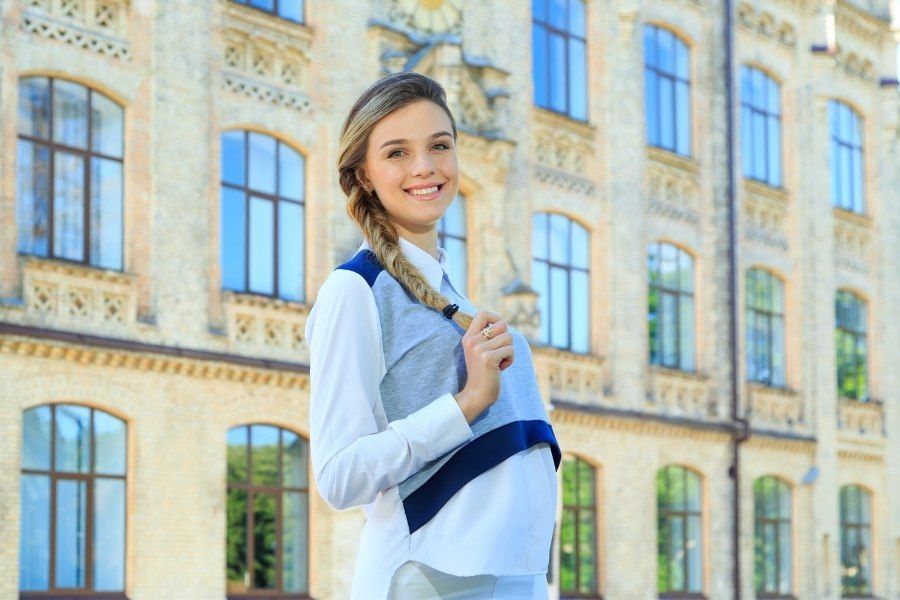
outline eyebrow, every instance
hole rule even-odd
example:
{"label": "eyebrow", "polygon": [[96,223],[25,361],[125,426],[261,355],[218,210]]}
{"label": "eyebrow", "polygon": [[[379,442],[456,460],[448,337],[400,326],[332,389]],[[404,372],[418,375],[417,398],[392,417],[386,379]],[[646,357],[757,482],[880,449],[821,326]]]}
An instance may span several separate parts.
{"label": "eyebrow", "polygon": [[[380,149],[390,145],[407,143],[409,141],[406,139],[396,139],[385,142],[380,148]],[[452,137],[451,133],[444,131],[440,131],[429,136],[429,139],[431,139],[443,136],[448,136]]]}

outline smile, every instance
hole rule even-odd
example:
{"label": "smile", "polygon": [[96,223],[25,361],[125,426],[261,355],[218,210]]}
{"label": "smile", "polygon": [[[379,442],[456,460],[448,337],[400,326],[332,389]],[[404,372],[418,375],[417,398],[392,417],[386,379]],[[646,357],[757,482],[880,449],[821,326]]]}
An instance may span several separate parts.
{"label": "smile", "polygon": [[439,196],[445,184],[439,184],[439,185],[430,187],[411,190],[403,190],[409,195],[420,200],[433,200]]}

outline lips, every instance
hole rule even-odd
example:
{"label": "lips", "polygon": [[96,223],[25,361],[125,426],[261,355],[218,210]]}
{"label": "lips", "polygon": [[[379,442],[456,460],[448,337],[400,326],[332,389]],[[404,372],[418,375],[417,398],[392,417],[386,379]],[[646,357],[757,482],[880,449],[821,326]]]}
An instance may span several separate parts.
{"label": "lips", "polygon": [[[441,193],[445,184],[439,184],[435,186],[430,186],[432,188],[420,188],[416,191],[420,193],[413,193],[413,190],[403,190],[410,196],[418,200],[432,200],[438,197]],[[429,189],[435,190],[431,192],[426,194],[420,192],[424,189]],[[433,189],[436,187],[436,190]]]}

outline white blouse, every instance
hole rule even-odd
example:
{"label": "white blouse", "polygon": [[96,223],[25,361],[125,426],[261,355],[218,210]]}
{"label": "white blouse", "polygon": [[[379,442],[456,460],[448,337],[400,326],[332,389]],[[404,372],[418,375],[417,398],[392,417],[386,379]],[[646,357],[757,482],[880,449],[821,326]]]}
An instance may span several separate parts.
{"label": "white blouse", "polygon": [[[373,294],[364,278],[351,270],[335,269],[326,277],[308,317],[305,333],[310,349],[310,433],[311,457],[318,494],[337,511],[361,505],[366,515],[351,587],[351,600],[386,598],[393,573],[406,561],[415,560],[454,576],[546,574],[557,502],[557,477],[549,444],[539,443],[512,456],[472,480],[459,490],[430,521],[410,535],[396,485],[421,469],[424,464],[473,439],[473,433],[452,393],[446,393],[407,417],[387,423],[380,397],[380,383],[386,372],[379,315]],[[447,254],[440,248],[440,261],[401,236],[400,249],[437,290],[447,269]],[[364,240],[359,249],[372,247]]]}

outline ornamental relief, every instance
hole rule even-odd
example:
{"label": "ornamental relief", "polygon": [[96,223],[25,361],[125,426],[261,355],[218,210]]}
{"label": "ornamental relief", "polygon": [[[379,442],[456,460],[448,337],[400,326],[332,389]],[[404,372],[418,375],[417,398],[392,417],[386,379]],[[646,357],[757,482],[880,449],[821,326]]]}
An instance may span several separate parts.
{"label": "ornamental relief", "polygon": [[794,391],[771,387],[759,384],[750,384],[749,389],[750,405],[748,415],[753,428],[764,430],[800,433],[809,433],[809,426],[804,417],[802,396]]}
{"label": "ornamental relief", "polygon": [[677,221],[682,221],[692,225],[698,225],[700,220],[698,209],[699,186],[696,174],[668,164],[650,160],[645,174],[645,182],[648,200],[648,211],[659,216]]}
{"label": "ornamental relief", "polygon": [[602,358],[592,355],[576,354],[548,346],[539,345],[533,347],[533,359],[538,379],[546,393],[545,398],[548,402],[563,400],[588,405],[600,405],[604,397],[603,374],[602,370],[604,362]]}
{"label": "ornamental relief", "polygon": [[715,419],[723,414],[711,390],[709,378],[702,375],[654,366],[650,366],[649,387],[646,396],[645,409],[651,412],[672,416],[677,416],[707,420]]}
{"label": "ornamental relief", "polygon": [[126,40],[126,26],[130,0],[27,0],[21,14],[20,28],[24,31],[43,38],[58,41],[103,55],[127,61],[131,60],[130,44]]}
{"label": "ornamental relief", "polygon": [[844,433],[856,436],[870,438],[880,438],[884,435],[883,408],[881,402],[873,401],[864,402],[843,398],[839,402],[839,418],[838,427]]}
{"label": "ornamental relief", "polygon": [[851,77],[855,77],[864,81],[871,82],[875,81],[874,65],[872,60],[864,58],[853,52],[842,48],[840,44],[836,44],[835,51],[833,55],[835,66]]}
{"label": "ornamental relief", "polygon": [[270,298],[229,292],[225,292],[223,298],[227,334],[230,347],[242,353],[282,358],[294,362],[308,362],[309,348],[305,338],[305,327],[309,309],[307,305]]}
{"label": "ornamental relief", "polygon": [[834,261],[837,266],[862,274],[866,274],[870,272],[872,237],[871,224],[866,217],[855,215],[836,209],[834,213]]}
{"label": "ornamental relief", "polygon": [[740,27],[776,42],[786,47],[795,47],[798,39],[796,28],[793,24],[787,21],[778,20],[772,13],[758,10],[752,5],[747,3],[743,3],[738,6],[737,13],[737,22]]}
{"label": "ornamental relief", "polygon": [[789,247],[787,231],[787,205],[785,200],[774,198],[767,194],[755,193],[748,191],[745,195],[743,203],[743,213],[744,221],[743,226],[745,239],[757,243],[780,250],[786,251]]}

